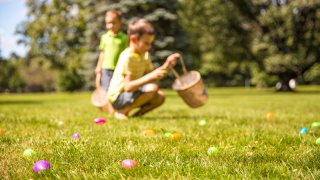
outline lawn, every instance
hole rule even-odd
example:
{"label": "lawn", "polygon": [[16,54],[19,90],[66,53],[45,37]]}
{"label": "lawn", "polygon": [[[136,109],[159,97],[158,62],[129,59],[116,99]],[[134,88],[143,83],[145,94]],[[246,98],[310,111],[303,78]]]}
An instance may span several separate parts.
{"label": "lawn", "polygon": [[[128,179],[255,179],[259,178],[282,179],[320,179],[320,146],[315,143],[316,139],[320,137],[320,129],[310,127],[312,123],[320,121],[320,86],[300,87],[293,93],[275,93],[272,89],[261,90],[253,88],[249,89],[239,88],[212,88],[208,90],[209,102],[201,108],[191,109],[181,100],[175,91],[165,90],[167,99],[163,106],[141,118],[135,118],[125,121],[116,120],[111,116],[101,112],[90,104],[90,92],[78,93],[16,94],[0,94],[0,179]],[[33,166],[37,160],[45,160],[51,163],[51,168],[40,173],[34,173]],[[120,165],[123,159],[134,159],[139,165],[131,170],[126,170]],[[181,133],[181,139],[172,140],[164,135],[166,132]],[[23,157],[24,150],[29,148],[37,152],[33,157]],[[106,118],[107,123],[98,125],[92,121],[98,117]],[[219,151],[216,155],[207,153],[209,147],[216,147]],[[144,131],[149,129],[155,131],[153,136],[145,135]],[[304,134],[298,133],[302,127],[307,127],[308,131]],[[79,133],[81,137],[77,139],[71,138],[74,133]],[[269,111],[273,113],[272,119],[265,117]],[[200,125],[199,120],[205,120],[206,124]]]}

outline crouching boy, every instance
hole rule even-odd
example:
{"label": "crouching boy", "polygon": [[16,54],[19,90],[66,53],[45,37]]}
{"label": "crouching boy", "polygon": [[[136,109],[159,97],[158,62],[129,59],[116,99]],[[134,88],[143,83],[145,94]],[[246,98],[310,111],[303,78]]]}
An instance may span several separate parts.
{"label": "crouching boy", "polygon": [[165,98],[163,92],[159,88],[155,81],[163,78],[166,74],[167,69],[175,65],[181,54],[176,53],[168,56],[164,64],[156,69],[153,69],[152,63],[148,51],[150,49],[155,37],[153,27],[149,22],[144,19],[138,19],[138,20],[131,22],[128,26],[129,47],[121,53],[109,87],[108,98],[110,102],[115,110],[115,117],[118,119],[127,119],[128,116],[131,110],[138,108],[140,109],[132,116],[140,116],[158,107],[164,103]]}

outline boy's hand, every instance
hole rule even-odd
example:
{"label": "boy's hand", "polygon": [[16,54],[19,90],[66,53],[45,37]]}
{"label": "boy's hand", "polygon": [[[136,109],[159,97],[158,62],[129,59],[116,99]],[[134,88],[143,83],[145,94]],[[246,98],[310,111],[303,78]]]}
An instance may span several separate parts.
{"label": "boy's hand", "polygon": [[181,56],[179,53],[175,53],[169,56],[168,57],[166,60],[165,65],[164,63],[165,69],[170,68],[174,66],[175,66],[175,63],[176,65],[178,59],[182,57]]}
{"label": "boy's hand", "polygon": [[155,69],[155,70],[151,72],[152,76],[152,80],[153,78],[155,80],[164,78],[166,75],[166,71],[165,73],[164,69],[158,68],[159,69]]}

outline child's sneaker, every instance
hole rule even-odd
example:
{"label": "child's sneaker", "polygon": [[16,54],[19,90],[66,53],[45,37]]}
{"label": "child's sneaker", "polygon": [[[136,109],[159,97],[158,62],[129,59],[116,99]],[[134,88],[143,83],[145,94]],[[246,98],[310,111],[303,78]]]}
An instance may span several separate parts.
{"label": "child's sneaker", "polygon": [[115,112],[114,115],[115,118],[119,120],[127,120],[128,118],[129,117],[125,115],[118,112]]}

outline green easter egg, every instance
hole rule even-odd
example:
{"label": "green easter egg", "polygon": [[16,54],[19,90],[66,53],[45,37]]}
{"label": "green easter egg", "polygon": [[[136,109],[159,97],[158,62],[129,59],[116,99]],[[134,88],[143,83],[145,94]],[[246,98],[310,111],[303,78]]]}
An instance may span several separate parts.
{"label": "green easter egg", "polygon": [[208,152],[207,150],[208,155],[217,155],[219,153],[219,149],[215,147],[212,147],[208,148]]}
{"label": "green easter egg", "polygon": [[199,123],[200,126],[205,126],[207,123],[207,121],[203,119],[204,120],[200,120]]}
{"label": "green easter egg", "polygon": [[171,137],[172,135],[172,133],[170,132],[166,132],[164,135],[167,137]]}
{"label": "green easter egg", "polygon": [[311,128],[319,128],[320,126],[320,122],[313,122],[311,126],[313,127]]}
{"label": "green easter egg", "polygon": [[316,138],[315,144],[320,145],[320,138],[318,138],[317,140]]}
{"label": "green easter egg", "polygon": [[37,154],[36,153],[34,150],[30,149],[26,149],[23,153],[23,156],[26,157],[31,157]]}

